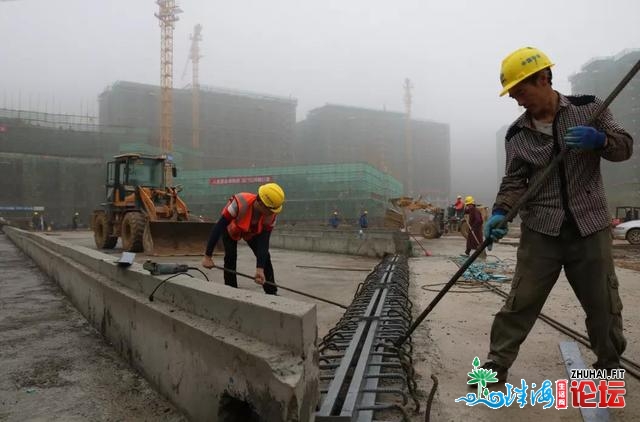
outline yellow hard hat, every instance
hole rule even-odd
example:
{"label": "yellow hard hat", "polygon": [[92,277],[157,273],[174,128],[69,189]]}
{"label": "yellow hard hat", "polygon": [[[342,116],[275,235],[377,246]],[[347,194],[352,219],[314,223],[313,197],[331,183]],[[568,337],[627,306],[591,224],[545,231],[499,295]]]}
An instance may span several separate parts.
{"label": "yellow hard hat", "polygon": [[464,201],[465,206],[466,205],[475,204],[475,201],[473,197],[471,196],[467,196]]}
{"label": "yellow hard hat", "polygon": [[275,214],[282,212],[282,207],[285,200],[285,194],[282,188],[278,184],[274,183],[268,183],[259,187],[258,191],[258,195],[262,203]]}
{"label": "yellow hard hat", "polygon": [[500,79],[503,88],[499,96],[504,96],[508,91],[520,82],[542,69],[549,68],[554,65],[550,60],[547,55],[538,49],[533,47],[523,47],[511,53],[502,61]]}
{"label": "yellow hard hat", "polygon": [[368,211],[366,210],[364,210],[364,214],[368,214]]}
{"label": "yellow hard hat", "polygon": [[34,212],[34,215],[38,215],[38,212]]}

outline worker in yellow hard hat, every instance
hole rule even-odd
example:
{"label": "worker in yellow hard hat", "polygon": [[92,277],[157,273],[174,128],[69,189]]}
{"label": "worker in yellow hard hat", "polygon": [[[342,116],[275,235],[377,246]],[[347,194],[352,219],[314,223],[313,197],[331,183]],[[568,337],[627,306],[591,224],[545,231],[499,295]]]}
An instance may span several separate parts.
{"label": "worker in yellow hard hat", "polygon": [[[232,196],[227,204],[223,209],[220,218],[212,230],[202,261],[202,266],[209,269],[215,266],[212,256],[215,246],[221,237],[225,248],[224,267],[231,270],[236,271],[237,253],[237,242],[242,239],[246,241],[256,257],[256,266],[255,281],[262,286],[266,294],[277,294],[273,267],[271,262],[269,250],[269,239],[276,222],[276,216],[282,211],[285,200],[285,194],[282,188],[276,183],[268,183],[259,187],[257,194],[244,192]],[[237,275],[225,271],[224,275],[225,285],[237,287]],[[270,284],[265,284],[267,280]]]}
{"label": "worker in yellow hard hat", "polygon": [[466,240],[466,245],[465,254],[469,255],[471,251],[478,249],[483,240],[483,235],[482,231],[483,219],[481,213],[477,208],[473,196],[466,196],[464,201],[465,207],[465,212],[468,216],[468,220],[464,220],[469,224],[469,233]]}
{"label": "worker in yellow hard hat", "polygon": [[[503,59],[500,73],[501,95],[507,94],[526,110],[507,130],[505,141],[506,159],[505,171],[493,208],[492,215],[484,227],[484,236],[494,242],[508,233],[506,216],[525,193],[531,184],[541,180],[541,184],[520,210],[522,225],[517,262],[509,300],[496,315],[491,329],[489,359],[482,367],[497,372],[498,381],[506,381],[508,369],[516,359],[519,349],[533,326],[552,288],[563,270],[586,314],[586,322],[591,346],[597,357],[594,368],[617,369],[626,344],[622,329],[621,304],[611,251],[610,220],[600,168],[601,159],[615,162],[627,160],[632,154],[633,140],[606,108],[593,123],[587,123],[603,102],[592,95],[563,95],[552,88],[552,69],[554,64],[547,55],[537,48],[525,47],[514,51]],[[557,169],[542,180],[543,171],[561,150],[567,153]]]}

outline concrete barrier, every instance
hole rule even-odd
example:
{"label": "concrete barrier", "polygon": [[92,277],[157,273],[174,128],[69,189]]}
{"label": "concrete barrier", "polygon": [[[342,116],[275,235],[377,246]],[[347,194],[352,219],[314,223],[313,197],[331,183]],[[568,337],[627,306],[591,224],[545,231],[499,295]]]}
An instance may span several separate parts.
{"label": "concrete barrier", "polygon": [[293,300],[230,288],[181,275],[168,280],[155,294],[153,303],[147,297],[163,278],[148,275],[138,263],[126,269],[116,266],[113,257],[42,234],[26,232],[12,227],[4,227],[5,234],[48,275],[55,280],[78,309],[128,361],[192,420],[213,421],[257,420],[262,421],[311,421],[319,396],[316,340],[317,334],[315,305],[297,302]]}
{"label": "concrete barrier", "polygon": [[358,228],[333,229],[321,228],[304,228],[282,227],[278,226],[271,234],[270,243],[271,247],[284,249],[335,253],[376,257],[381,257],[388,253],[395,254],[408,254],[409,238],[407,234],[395,230],[373,229],[365,229],[361,235]]}

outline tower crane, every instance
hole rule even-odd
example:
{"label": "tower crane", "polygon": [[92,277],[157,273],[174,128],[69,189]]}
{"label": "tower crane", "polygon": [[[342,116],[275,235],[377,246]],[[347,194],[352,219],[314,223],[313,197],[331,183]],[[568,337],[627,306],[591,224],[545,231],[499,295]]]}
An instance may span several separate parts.
{"label": "tower crane", "polygon": [[192,41],[191,45],[189,58],[192,63],[192,146],[195,151],[200,148],[200,130],[199,119],[200,115],[199,84],[199,60],[201,57],[199,49],[199,43],[202,39],[201,33],[202,27],[199,23],[194,26],[193,34],[189,37]]}
{"label": "tower crane", "polygon": [[172,91],[173,87],[173,34],[175,23],[179,20],[178,15],[183,12],[177,5],[175,0],[157,0],[156,3],[159,7],[159,12],[154,14],[160,22],[161,32],[161,123],[160,144],[163,154],[171,154],[173,147],[172,143],[173,131]]}
{"label": "tower crane", "polygon": [[405,115],[406,119],[405,126],[405,143],[406,165],[407,172],[406,175],[406,191],[409,196],[413,194],[413,150],[412,142],[411,119],[412,93],[413,85],[408,77],[406,78],[404,84],[404,89]]}

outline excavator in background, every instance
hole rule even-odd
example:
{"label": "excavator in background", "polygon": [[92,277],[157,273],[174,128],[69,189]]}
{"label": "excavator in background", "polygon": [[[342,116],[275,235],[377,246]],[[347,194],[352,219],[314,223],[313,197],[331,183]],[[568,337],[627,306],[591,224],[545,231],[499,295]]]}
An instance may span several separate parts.
{"label": "excavator in background", "polygon": [[403,229],[412,234],[419,234],[428,239],[439,238],[445,232],[444,209],[436,207],[420,198],[414,198],[405,196],[389,199],[391,206],[385,211],[384,225],[387,227]]}
{"label": "excavator in background", "polygon": [[155,156],[132,153],[115,156],[113,161],[107,162],[106,201],[101,208],[93,212],[91,222],[96,246],[100,249],[111,249],[115,247],[120,236],[123,249],[130,252],[144,252],[150,255],[201,255],[215,222],[202,221],[190,214],[186,204],[178,196],[182,186],[166,186],[165,169],[170,166],[173,177],[177,176],[176,166],[164,155]]}

